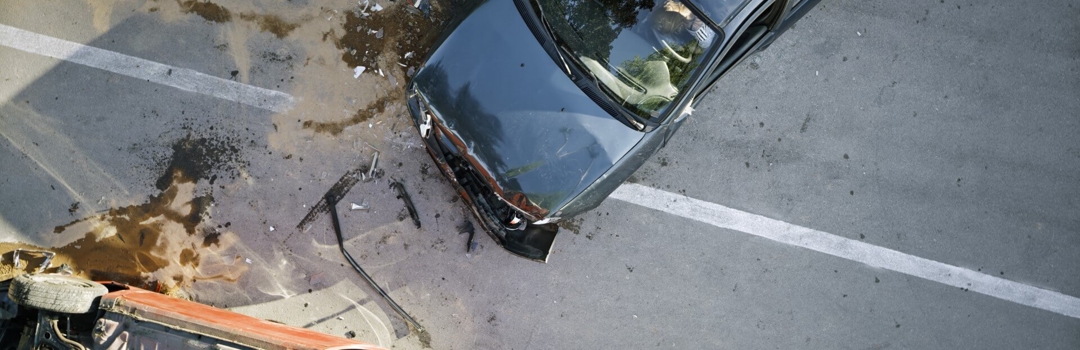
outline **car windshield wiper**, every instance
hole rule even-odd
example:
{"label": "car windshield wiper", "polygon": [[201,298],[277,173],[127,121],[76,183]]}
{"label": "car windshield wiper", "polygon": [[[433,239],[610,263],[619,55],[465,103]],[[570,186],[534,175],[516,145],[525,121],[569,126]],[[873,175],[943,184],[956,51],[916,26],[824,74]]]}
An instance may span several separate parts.
{"label": "car windshield wiper", "polygon": [[556,54],[561,64],[560,66],[572,80],[576,81],[580,80],[570,67],[568,62],[572,62],[575,67],[586,75],[592,86],[583,88],[593,88],[597,91],[599,96],[603,96],[604,101],[596,101],[599,103],[604,103],[610,105],[614,110],[617,117],[624,120],[628,125],[638,130],[642,130],[645,128],[647,121],[630,111],[620,103],[615,101],[610,90],[603,86],[592,71],[586,67],[579,57],[574,54],[565,41],[551,26],[547,19],[542,6],[538,0],[529,1],[534,5],[538,12],[538,16],[542,25],[553,40],[553,44]]}
{"label": "car windshield wiper", "polygon": [[541,23],[549,35],[553,38],[556,54],[562,64],[560,66],[571,79],[576,79],[566,60],[562,51],[565,44],[551,26],[546,17],[542,5],[536,0],[531,1],[538,10],[538,15]]}

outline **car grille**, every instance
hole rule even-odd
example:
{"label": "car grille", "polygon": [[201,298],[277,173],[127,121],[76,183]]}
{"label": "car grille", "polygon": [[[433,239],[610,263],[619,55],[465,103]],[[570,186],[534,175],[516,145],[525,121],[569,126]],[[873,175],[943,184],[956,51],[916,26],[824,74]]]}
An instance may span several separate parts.
{"label": "car grille", "polygon": [[516,211],[497,196],[486,180],[467,160],[449,149],[454,145],[447,145],[442,142],[442,130],[436,128],[428,143],[432,148],[448,166],[453,173],[448,175],[453,177],[469,196],[474,204],[481,211],[491,216],[492,221],[501,222],[503,218],[507,218]]}

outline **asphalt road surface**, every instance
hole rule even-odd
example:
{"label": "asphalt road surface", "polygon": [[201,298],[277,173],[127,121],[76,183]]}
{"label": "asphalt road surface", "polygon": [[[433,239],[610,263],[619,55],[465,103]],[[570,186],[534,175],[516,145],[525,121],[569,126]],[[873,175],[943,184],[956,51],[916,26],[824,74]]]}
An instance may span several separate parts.
{"label": "asphalt road surface", "polygon": [[[52,249],[84,276],[127,281],[262,317],[399,349],[551,349],[556,348],[817,349],[1080,349],[1080,124],[1080,5],[1075,2],[824,1],[769,48],[726,76],[670,144],[599,208],[566,223],[547,265],[512,257],[479,234],[480,250],[468,255],[458,225],[470,219],[415,137],[403,105],[403,87],[439,26],[460,5],[437,0],[426,14],[396,2],[310,1],[271,3],[247,1],[93,1],[85,3],[10,0],[0,4],[0,248],[4,275],[19,272],[8,264],[12,249],[31,246]],[[429,333],[412,332],[342,259],[319,201],[327,190],[345,194],[340,209],[347,249]],[[388,183],[401,180],[415,201],[423,226],[415,229]],[[359,179],[379,152],[374,180]],[[370,205],[370,210],[349,210],[350,203]]]}

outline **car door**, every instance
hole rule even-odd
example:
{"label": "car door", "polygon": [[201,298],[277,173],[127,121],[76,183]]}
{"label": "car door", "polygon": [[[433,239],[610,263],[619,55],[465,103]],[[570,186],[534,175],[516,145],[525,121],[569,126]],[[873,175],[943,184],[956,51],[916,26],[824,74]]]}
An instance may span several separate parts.
{"label": "car door", "polygon": [[[723,52],[722,57],[712,65],[699,86],[695,91],[694,106],[700,103],[704,96],[716,83],[722,76],[752,53],[762,49],[767,43],[771,43],[774,31],[782,23],[781,18],[789,11],[789,0],[767,0],[759,2],[756,6],[747,6],[746,11],[752,11],[749,16],[736,16],[736,18],[745,18],[738,26],[729,25],[728,28],[734,28],[734,38]],[[801,2],[815,2],[815,0],[801,0]]]}

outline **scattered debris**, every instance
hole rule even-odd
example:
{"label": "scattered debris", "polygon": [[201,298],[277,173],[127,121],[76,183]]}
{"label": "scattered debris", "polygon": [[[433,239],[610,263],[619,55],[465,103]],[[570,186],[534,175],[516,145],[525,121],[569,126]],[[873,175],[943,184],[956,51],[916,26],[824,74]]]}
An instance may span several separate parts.
{"label": "scattered debris", "polygon": [[344,197],[355,184],[361,180],[362,174],[365,174],[366,169],[359,167],[345,173],[319,200],[309,211],[301,221],[295,227],[303,232],[307,232],[311,227],[311,223],[319,214],[328,211],[328,206],[324,196],[328,195],[332,195],[335,202]]}
{"label": "scattered debris", "polygon": [[354,79],[359,78],[359,77],[366,69],[366,67],[362,66],[358,66],[354,68]]}
{"label": "scattered debris", "polygon": [[406,206],[406,208],[414,223],[417,229],[421,228],[421,222],[419,216],[413,203],[403,184],[395,180],[390,183],[390,187],[394,189],[399,193],[397,197],[403,200]]}
{"label": "scattered debris", "polygon": [[[51,262],[55,256],[55,252],[40,250],[30,250],[20,248],[13,250],[13,268],[21,268],[20,264],[21,260],[20,258],[20,254],[38,254],[43,255],[45,259],[41,263],[36,273],[40,273],[44,272],[47,268],[51,267]],[[29,267],[29,261],[26,267]]]}
{"label": "scattered debris", "polygon": [[[416,321],[405,311],[379,286],[375,282],[358,264],[347,251],[344,246],[344,241],[336,208],[337,200],[332,193],[327,193],[324,197],[324,201],[327,203],[332,221],[332,225],[338,242],[339,248],[343,255],[350,264],[365,280],[370,286],[376,290],[391,307],[394,311],[398,313],[409,326],[417,331],[421,337],[426,333],[421,325]],[[399,192],[403,193],[405,189],[401,188]],[[393,182],[399,186],[401,183]]]}
{"label": "scattered debris", "polygon": [[355,332],[350,330],[344,334],[345,337],[349,339],[352,339],[356,337],[356,333]]}
{"label": "scattered debris", "polygon": [[275,227],[273,226],[269,226],[269,230],[270,232],[274,232],[275,231]]}
{"label": "scattered debris", "polygon": [[351,210],[359,210],[366,211],[370,209],[370,206],[367,204],[366,199],[361,203],[363,204],[350,203],[351,205]]}

